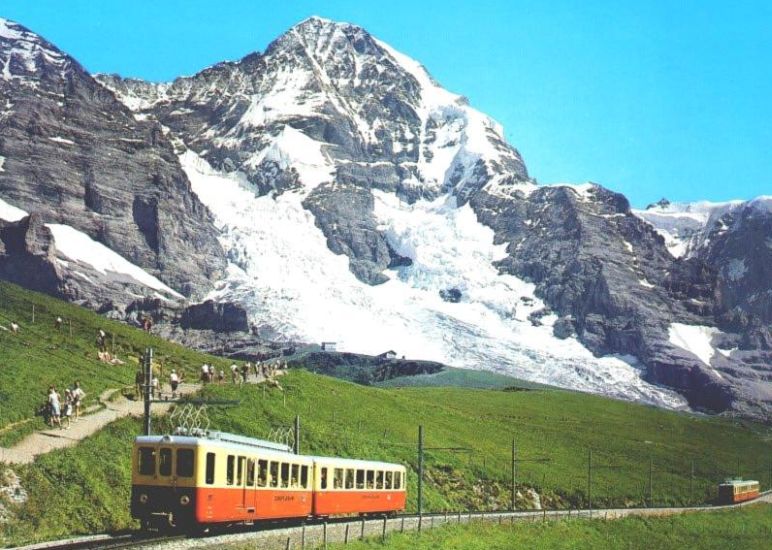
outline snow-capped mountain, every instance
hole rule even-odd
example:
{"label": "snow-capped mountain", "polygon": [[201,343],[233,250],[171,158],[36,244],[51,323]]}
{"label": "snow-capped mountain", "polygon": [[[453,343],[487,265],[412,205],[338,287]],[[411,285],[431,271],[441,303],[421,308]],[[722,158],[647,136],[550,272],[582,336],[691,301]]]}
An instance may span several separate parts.
{"label": "snow-capped mountain", "polygon": [[[768,212],[757,218],[740,213],[723,238],[709,237],[698,253],[677,259],[669,252],[656,220],[631,211],[627,199],[596,184],[536,186],[517,151],[505,141],[499,125],[435,82],[422,66],[355,26],[313,17],[293,27],[261,53],[253,53],[236,62],[224,62],[171,83],[154,84],[112,76],[97,76],[103,93],[123,102],[117,109],[126,128],[155,128],[169,166],[177,166],[202,210],[180,215],[204,224],[211,218],[228,265],[205,297],[219,304],[236,304],[263,338],[310,342],[338,340],[348,351],[376,353],[392,348],[412,358],[433,359],[460,366],[496,370],[539,381],[673,407],[696,406],[768,417],[772,395],[767,379],[772,361],[763,300],[725,300],[717,270],[740,228],[768,239]],[[184,289],[167,277],[183,259],[175,255],[155,276],[178,292]],[[0,195],[10,206],[32,211],[16,189],[6,195],[0,178]],[[765,285],[748,262],[749,282],[763,295]],[[203,296],[207,281],[198,282],[196,295]],[[170,232],[172,243],[185,238]],[[689,229],[702,233],[708,224]],[[752,254],[740,246],[736,255]]]}

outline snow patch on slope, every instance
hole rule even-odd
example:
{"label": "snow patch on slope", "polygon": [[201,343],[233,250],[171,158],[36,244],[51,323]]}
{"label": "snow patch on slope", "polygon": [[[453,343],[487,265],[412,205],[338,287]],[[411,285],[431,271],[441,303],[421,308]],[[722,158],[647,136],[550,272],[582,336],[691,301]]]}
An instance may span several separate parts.
{"label": "snow patch on slope", "polygon": [[[179,158],[198,197],[209,207],[222,229],[221,242],[230,259],[228,276],[208,298],[243,303],[260,330],[293,340],[343,342],[347,350],[371,354],[393,349],[411,358],[438,360],[457,366],[498,371],[533,380],[671,407],[685,407],[685,400],[673,392],[645,383],[638,367],[618,357],[596,358],[575,339],[559,340],[552,335],[549,316],[544,326],[536,327],[526,320],[528,313],[544,306],[533,294],[534,286],[510,275],[499,275],[490,262],[506,254],[502,246],[493,245],[493,231],[478,223],[470,207],[457,208],[453,198],[404,204],[391,194],[375,192],[375,214],[393,247],[413,259],[413,266],[400,268],[391,280],[374,287],[358,281],[348,268],[348,257],[331,252],[311,213],[302,207],[303,192],[290,191],[277,196],[257,196],[252,186],[238,173],[221,174],[190,150]],[[438,293],[450,287],[460,289],[461,303],[446,303]]]}
{"label": "snow patch on slope", "polygon": [[130,262],[106,246],[92,239],[84,233],[68,225],[56,224],[45,224],[51,231],[55,240],[57,252],[70,260],[89,265],[96,271],[104,275],[110,274],[128,277],[145,286],[174,296],[181,299],[184,297],[141,268]]}
{"label": "snow patch on slope", "polygon": [[669,328],[669,339],[670,343],[687,351],[695,355],[704,363],[709,366],[711,360],[716,351],[710,343],[714,335],[720,332],[718,328],[698,325],[690,325],[679,323],[672,323]]}
{"label": "snow patch on slope", "polygon": [[0,200],[0,219],[11,222],[18,221],[29,215],[27,212],[14,206],[13,206],[1,199]]}

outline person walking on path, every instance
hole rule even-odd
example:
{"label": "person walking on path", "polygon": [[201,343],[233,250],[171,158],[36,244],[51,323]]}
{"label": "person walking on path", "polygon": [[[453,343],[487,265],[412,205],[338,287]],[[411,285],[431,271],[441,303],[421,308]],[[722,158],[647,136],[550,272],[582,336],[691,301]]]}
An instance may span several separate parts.
{"label": "person walking on path", "polygon": [[51,426],[58,425],[61,430],[61,423],[60,419],[61,409],[61,404],[60,397],[56,390],[54,386],[49,386],[48,401],[50,412]]}
{"label": "person walking on path", "polygon": [[235,385],[238,383],[238,368],[236,364],[235,363],[230,366],[232,383]]}
{"label": "person walking on path", "polygon": [[63,319],[59,316],[57,316],[55,322],[55,328],[56,330],[60,330],[62,326],[63,322]]}
{"label": "person walking on path", "polygon": [[144,374],[142,369],[138,369],[135,375],[135,390],[137,398],[144,400]]}
{"label": "person walking on path", "polygon": [[246,384],[247,382],[249,371],[249,365],[250,364],[246,363],[241,367],[240,371],[241,371],[242,384]]}
{"label": "person walking on path", "polygon": [[70,429],[71,425],[71,419],[73,412],[73,398],[71,390],[68,387],[65,391],[65,396],[64,405],[62,409],[61,425],[59,426],[63,429]]}
{"label": "person walking on path", "polygon": [[172,369],[170,376],[171,395],[174,399],[177,393],[177,389],[180,381],[175,369]]}
{"label": "person walking on path", "polygon": [[72,395],[74,414],[75,412],[75,420],[76,422],[80,419],[82,402],[86,395],[80,385],[79,381],[75,381],[74,386],[71,393]]}
{"label": "person walking on path", "polygon": [[224,381],[225,377],[224,370],[221,368],[220,368],[218,373],[217,380],[218,384],[222,384]]}

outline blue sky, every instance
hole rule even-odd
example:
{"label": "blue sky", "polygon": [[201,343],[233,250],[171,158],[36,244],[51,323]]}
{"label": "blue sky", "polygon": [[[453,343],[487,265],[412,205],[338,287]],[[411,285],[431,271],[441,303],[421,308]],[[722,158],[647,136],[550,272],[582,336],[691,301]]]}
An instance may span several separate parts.
{"label": "blue sky", "polygon": [[391,0],[387,2],[344,0],[278,2],[169,0],[160,1],[0,0],[0,15],[25,24],[77,58],[89,70],[163,81],[195,72],[208,65],[263,50],[267,44],[297,22],[313,14],[360,25],[398,49],[422,62],[444,87],[469,97],[472,105],[503,123],[508,140],[520,150],[533,177],[544,183],[595,181],[627,195],[636,207],[666,196],[672,200],[722,200],[772,194],[772,70],[772,2],[662,1],[477,1]]}

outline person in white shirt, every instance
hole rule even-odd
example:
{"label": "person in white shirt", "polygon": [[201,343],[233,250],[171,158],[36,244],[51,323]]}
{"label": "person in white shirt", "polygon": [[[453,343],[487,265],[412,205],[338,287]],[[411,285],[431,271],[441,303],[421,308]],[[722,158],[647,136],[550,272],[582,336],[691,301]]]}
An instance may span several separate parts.
{"label": "person in white shirt", "polygon": [[172,369],[170,376],[170,383],[172,395],[173,399],[176,395],[179,382],[179,377],[175,369]]}

